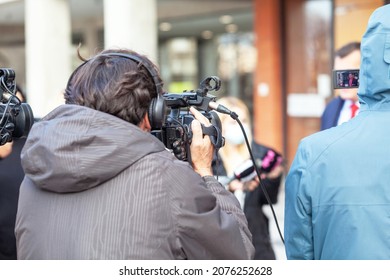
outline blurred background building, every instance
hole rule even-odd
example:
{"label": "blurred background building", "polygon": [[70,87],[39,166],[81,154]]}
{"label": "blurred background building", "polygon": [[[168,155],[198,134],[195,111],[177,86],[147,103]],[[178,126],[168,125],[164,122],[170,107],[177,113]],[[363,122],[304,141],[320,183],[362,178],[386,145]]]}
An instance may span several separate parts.
{"label": "blurred background building", "polygon": [[202,79],[210,75],[220,76],[222,82],[221,91],[211,93],[218,97],[231,95],[243,98],[252,111],[255,137],[260,142],[275,148],[284,154],[289,165],[293,158],[299,142],[303,137],[319,131],[321,115],[326,103],[333,95],[331,76],[334,50],[348,42],[361,40],[369,17],[373,10],[389,2],[382,0],[136,0],[0,0],[0,67],[16,69],[16,82],[26,90],[29,102],[36,116],[41,117],[63,102],[62,93],[71,71],[81,63],[77,56],[77,47],[81,44],[81,55],[87,58],[104,48],[115,47],[131,48],[148,56],[159,65],[166,89],[171,92],[196,89]]}
{"label": "blurred background building", "polygon": [[327,101],[332,95],[331,73],[334,49],[350,41],[360,40],[372,11],[389,1],[376,0],[145,0],[0,0],[0,67],[14,68],[17,76],[16,80],[26,91],[35,114],[40,118],[63,101],[61,94],[70,73],[80,62],[76,54],[77,47],[81,43],[81,54],[86,58],[106,47],[121,47],[132,48],[147,55],[158,63],[168,92],[196,89],[202,79],[210,75],[220,76],[222,83],[221,90],[213,93],[218,97],[228,95],[238,96],[244,99],[253,112],[255,127],[255,138],[282,151],[290,163],[301,138],[319,130],[319,118]]}

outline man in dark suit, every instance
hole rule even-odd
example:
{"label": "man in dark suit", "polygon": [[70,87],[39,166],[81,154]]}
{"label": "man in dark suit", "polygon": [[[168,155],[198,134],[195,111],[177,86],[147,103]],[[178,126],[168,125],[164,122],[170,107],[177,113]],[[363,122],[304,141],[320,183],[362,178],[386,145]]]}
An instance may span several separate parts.
{"label": "man in dark suit", "polygon": [[[349,120],[357,114],[359,106],[357,94],[357,88],[347,88],[343,89],[339,89],[335,90],[335,97],[327,105],[321,117],[321,130],[327,129],[338,125]],[[334,70],[353,69],[360,69],[360,59],[361,55],[360,50],[360,42],[352,42],[345,45],[336,51],[334,65]]]}
{"label": "man in dark suit", "polygon": [[[20,155],[26,139],[24,138],[19,138],[0,146],[0,260],[6,260],[17,259],[16,242],[14,231],[20,185],[24,177],[24,172],[21,164]],[[26,97],[21,88],[17,86],[17,90],[16,95],[22,102],[26,102]]]}
{"label": "man in dark suit", "polygon": [[[19,192],[19,188],[24,176],[24,173],[21,165],[20,156],[21,151],[25,142],[25,138],[15,139],[12,143],[8,143],[3,146],[0,146],[0,179],[1,177],[0,186],[0,260],[8,260],[17,258],[16,251],[16,243],[14,231]],[[10,151],[9,155],[3,154],[2,151],[10,148]]]}

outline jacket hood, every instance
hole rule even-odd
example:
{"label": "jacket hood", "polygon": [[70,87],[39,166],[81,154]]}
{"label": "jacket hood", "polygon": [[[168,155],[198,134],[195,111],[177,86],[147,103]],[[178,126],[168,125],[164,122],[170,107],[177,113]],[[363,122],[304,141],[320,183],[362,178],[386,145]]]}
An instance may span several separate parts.
{"label": "jacket hood", "polygon": [[366,31],[362,39],[361,46],[361,62],[358,94],[362,110],[367,109],[371,110],[384,109],[390,109],[390,5],[385,5],[375,10],[370,17]]}
{"label": "jacket hood", "polygon": [[22,165],[26,175],[37,186],[48,191],[64,193],[81,191],[95,187],[112,178],[147,154],[163,151],[165,147],[162,142],[149,133],[143,131],[136,126],[114,116],[82,106],[74,105],[61,105],[40,121],[33,125],[21,155]]}

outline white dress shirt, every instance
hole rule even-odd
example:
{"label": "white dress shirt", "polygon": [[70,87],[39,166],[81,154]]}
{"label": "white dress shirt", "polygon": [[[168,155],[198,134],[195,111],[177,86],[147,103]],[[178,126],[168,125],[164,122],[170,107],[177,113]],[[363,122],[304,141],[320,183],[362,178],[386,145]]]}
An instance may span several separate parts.
{"label": "white dress shirt", "polygon": [[[339,125],[351,119],[351,105],[352,105],[354,101],[350,100],[345,100],[344,104],[340,112],[340,113],[337,125]],[[360,105],[358,101],[356,101],[355,103],[359,108],[360,106]],[[358,110],[355,115],[355,116],[358,114],[359,110]]]}

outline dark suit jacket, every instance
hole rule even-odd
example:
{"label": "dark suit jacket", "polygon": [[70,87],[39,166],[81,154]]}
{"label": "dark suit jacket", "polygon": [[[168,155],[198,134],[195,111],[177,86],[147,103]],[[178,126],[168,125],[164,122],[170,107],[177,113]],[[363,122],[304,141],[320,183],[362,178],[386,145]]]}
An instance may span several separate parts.
{"label": "dark suit jacket", "polygon": [[327,105],[322,115],[321,120],[321,130],[324,130],[333,127],[337,126],[337,124],[340,113],[345,101],[341,98],[339,96],[334,98],[327,104]]}
{"label": "dark suit jacket", "polygon": [[3,159],[0,159],[0,260],[5,259],[16,259],[16,243],[14,231],[18,203],[19,187],[24,177],[24,173],[21,165],[20,154],[26,139],[23,138],[14,140],[12,152],[9,156]]}

